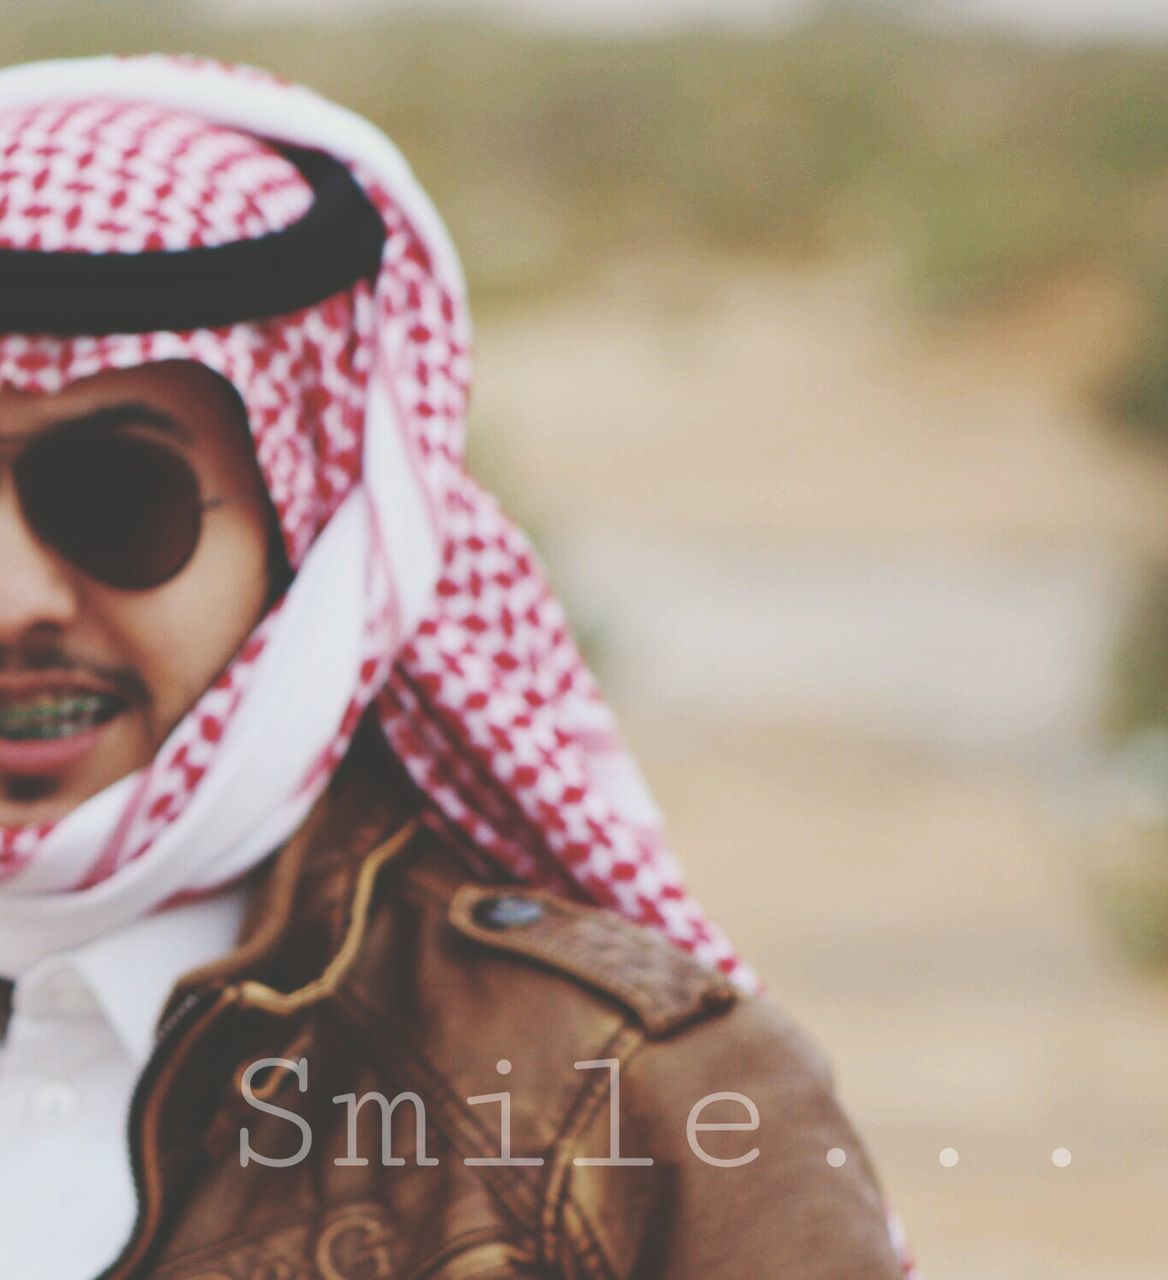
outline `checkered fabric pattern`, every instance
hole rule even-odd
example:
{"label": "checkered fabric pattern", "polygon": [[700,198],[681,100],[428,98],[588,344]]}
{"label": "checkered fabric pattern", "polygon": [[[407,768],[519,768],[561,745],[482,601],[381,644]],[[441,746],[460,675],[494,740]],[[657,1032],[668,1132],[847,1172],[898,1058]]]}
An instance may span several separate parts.
{"label": "checkered fabric pattern", "polygon": [[[241,393],[291,562],[298,567],[343,500],[361,484],[362,434],[368,386],[376,364],[404,430],[408,458],[441,544],[442,568],[427,612],[393,650],[393,584],[371,571],[364,660],[347,711],[319,755],[314,774],[325,778],[340,759],[363,712],[373,702],[388,739],[418,783],[475,845],[516,877],[572,890],[656,929],[748,986],[752,977],[687,893],[599,691],[572,641],[565,618],[526,539],[464,470],[463,441],[469,370],[469,326],[462,297],[436,274],[428,248],[388,190],[355,168],[385,220],[387,239],[380,279],[292,315],[218,329],[65,339],[25,334],[0,337],[0,385],[47,392],[101,370],[175,358],[199,360],[228,378]],[[306,211],[311,195],[296,169],[266,142],[187,113],[140,102],[60,99],[0,112],[0,245],[58,252],[129,252],[213,245],[248,239],[288,225]],[[218,682],[201,697],[152,765],[116,842],[106,844],[73,887],[98,885],[149,853],[160,832],[180,818],[205,777],[232,717],[246,714],[250,674],[280,616],[277,603]],[[29,864],[49,833],[44,827],[0,831],[0,878]],[[214,77],[254,73],[190,62]]]}
{"label": "checkered fabric pattern", "polygon": [[[363,581],[360,656],[344,705],[294,789],[303,797],[318,793],[341,758],[362,714],[373,705],[389,742],[438,809],[505,873],[582,895],[655,929],[750,990],[756,979],[688,894],[667,851],[655,811],[527,539],[468,475],[462,463],[471,338],[461,283],[437,218],[392,149],[364,123],[263,72],[197,58],[152,57],[55,64],[0,73],[0,241],[0,245],[57,252],[131,252],[227,244],[288,226],[308,208],[304,179],[259,134],[333,150],[332,130],[347,133],[352,151],[341,152],[385,219],[387,238],[379,279],[292,315],[217,329],[62,340],[28,335],[0,336],[0,385],[48,392],[101,370],[171,359],[198,360],[233,382],[246,405],[257,454],[299,582],[265,617],[220,679],[202,695],[125,798],[113,835],[60,891],[3,903],[9,932],[36,918],[37,930],[16,949],[26,956],[59,944],[62,930],[89,937],[103,908],[61,909],[115,886],[159,857],[171,859],[170,897],[128,892],[108,909],[103,922],[215,887],[194,870],[174,885],[175,852],[184,868],[192,846],[163,848],[194,807],[263,684],[265,657],[278,648],[312,558],[357,494],[373,518],[379,479],[365,470],[372,398],[385,396],[401,439],[400,476],[423,508],[441,560],[421,607],[404,608],[408,590],[381,533],[370,536]],[[54,840],[53,825],[0,829],[0,888],[19,877]],[[73,66],[120,90],[123,72],[157,88],[157,98],[70,91]],[[243,129],[212,122],[234,86],[248,86]],[[918,1277],[897,1221],[889,1219],[906,1278]],[[285,119],[307,122],[312,138],[284,130]],[[61,91],[28,94],[32,81]]]}

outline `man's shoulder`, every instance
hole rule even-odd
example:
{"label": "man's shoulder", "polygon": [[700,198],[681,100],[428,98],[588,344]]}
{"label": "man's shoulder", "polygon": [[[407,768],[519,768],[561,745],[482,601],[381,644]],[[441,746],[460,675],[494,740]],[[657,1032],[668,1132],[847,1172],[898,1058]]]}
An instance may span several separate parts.
{"label": "man's shoulder", "polygon": [[405,1044],[415,1045],[456,1090],[478,1091],[494,1077],[497,1061],[512,1063],[517,1081],[526,1067],[538,1069],[540,1095],[556,1094],[565,1107],[588,1080],[576,1063],[614,1059],[636,1067],[628,1082],[649,1101],[731,1088],[727,1081],[763,1082],[768,1093],[830,1096],[833,1082],[824,1057],[770,997],[748,995],[652,930],[610,911],[540,888],[485,880],[471,873],[456,847],[427,831],[392,871],[379,905],[382,924],[371,931],[378,939],[357,966],[367,1008],[379,1011]]}
{"label": "man's shoulder", "polygon": [[392,868],[377,896],[368,941],[354,968],[353,983],[371,1038],[384,1045],[405,1074],[441,1080],[441,1091],[460,1098],[510,1089],[516,1137],[545,1152],[554,1140],[576,1142],[574,1120],[588,1096],[603,1097],[605,1062],[626,1073],[630,1101],[648,1115],[663,1106],[673,1120],[681,1100],[764,1083],[768,1092],[785,1079],[788,1092],[831,1092],[823,1060],[769,999],[747,995],[654,931],[604,909],[543,889],[485,880],[471,873],[455,847],[427,830]]}
{"label": "man's shoulder", "polygon": [[[745,995],[654,932],[607,911],[543,889],[494,882],[451,840],[424,828],[384,870],[371,906],[365,940],[334,1006],[348,1033],[335,1041],[365,1064],[367,1078],[344,1087],[358,1094],[371,1080],[382,1093],[419,1098],[449,1154],[461,1156],[541,1237],[567,1274],[579,1256],[605,1260],[596,1274],[631,1274],[648,1248],[659,1260],[644,1274],[679,1278],[761,1273],[805,1277],[852,1275],[881,1280],[896,1275],[877,1184],[858,1140],[838,1108],[824,1059],[769,999]],[[828,1161],[835,1148],[846,1156],[842,1168]]]}
{"label": "man's shoulder", "polygon": [[[443,995],[450,1002],[464,989],[472,990],[480,1013],[491,999],[513,1014],[524,1000],[545,999],[579,1017],[590,1009],[601,1022],[624,1021],[650,1039],[667,1039],[695,1023],[722,1015],[738,1002],[739,993],[724,975],[712,971],[654,931],[610,911],[546,889],[494,880],[470,870],[456,847],[439,833],[425,831],[387,882],[384,907],[411,921],[414,938],[412,962],[419,974],[439,966],[444,972]],[[393,962],[400,966],[404,957],[399,949]]]}

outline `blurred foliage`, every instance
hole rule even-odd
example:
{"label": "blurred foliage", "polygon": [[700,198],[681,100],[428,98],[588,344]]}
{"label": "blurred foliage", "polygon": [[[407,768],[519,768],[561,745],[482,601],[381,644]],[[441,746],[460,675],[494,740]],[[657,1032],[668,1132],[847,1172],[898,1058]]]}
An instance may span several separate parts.
{"label": "blurred foliage", "polygon": [[1165,855],[1166,829],[1161,827],[1125,833],[1123,842],[1134,846],[1120,865],[1109,865],[1091,875],[1088,880],[1093,907],[1124,955],[1135,964],[1149,969],[1168,970],[1168,859]]}
{"label": "blurred foliage", "polygon": [[1116,677],[1112,684],[1111,726],[1114,742],[1112,765],[1124,802],[1117,807],[1126,817],[1121,835],[1098,861],[1091,879],[1092,901],[1123,951],[1140,965],[1168,969],[1168,562],[1148,570],[1139,598],[1126,623],[1117,651]]}
{"label": "blurred foliage", "polygon": [[1118,650],[1117,676],[1112,720],[1115,728],[1121,735],[1161,729],[1168,734],[1168,565],[1161,565],[1149,572],[1139,601],[1129,620]]}
{"label": "blurred foliage", "polygon": [[524,31],[473,17],[388,17],[243,25],[215,24],[201,7],[141,0],[10,0],[0,51],[6,61],[107,51],[186,50],[258,64],[314,86],[376,120],[399,142],[447,218],[468,265],[479,307],[578,282],[602,256],[653,247],[762,255],[867,251],[897,254],[923,304],[953,306],[991,299],[1065,263],[1091,260],[1131,281],[1148,300],[1144,341],[1104,396],[1115,415],[1168,437],[1168,50],[1101,46],[1042,47],[987,35],[940,33],[895,16],[897,7],[839,4],[801,27],[766,35],[704,30],[637,39]]}
{"label": "blurred foliage", "polygon": [[[1168,562],[1149,567],[1145,576],[1138,597],[1127,619],[1117,647],[1109,720],[1112,736],[1121,749],[1142,741],[1168,741]],[[1161,792],[1168,781],[1168,771],[1163,770],[1157,787]],[[1168,912],[1164,912],[1164,926],[1168,931]]]}

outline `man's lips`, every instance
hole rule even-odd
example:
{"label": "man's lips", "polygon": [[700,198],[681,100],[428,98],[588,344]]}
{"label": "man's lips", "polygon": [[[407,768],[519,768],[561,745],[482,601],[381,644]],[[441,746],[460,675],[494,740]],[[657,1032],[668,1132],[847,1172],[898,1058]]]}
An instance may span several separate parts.
{"label": "man's lips", "polygon": [[126,709],[128,701],[125,695],[104,685],[75,676],[47,678],[45,673],[10,673],[0,677],[0,773],[31,775],[59,772],[77,763],[97,745],[108,725]]}
{"label": "man's lips", "polygon": [[11,740],[0,736],[0,774],[27,776],[37,776],[59,773],[77,764],[95,748],[108,727],[108,723],[69,735],[52,739]]}

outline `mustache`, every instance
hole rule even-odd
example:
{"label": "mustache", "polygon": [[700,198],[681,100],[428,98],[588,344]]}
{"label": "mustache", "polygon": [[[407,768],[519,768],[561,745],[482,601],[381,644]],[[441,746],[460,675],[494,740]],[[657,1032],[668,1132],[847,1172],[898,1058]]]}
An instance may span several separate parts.
{"label": "mustache", "polygon": [[46,645],[23,647],[0,645],[0,675],[37,673],[42,674],[48,673],[66,676],[83,676],[107,686],[129,700],[145,702],[149,700],[149,692],[145,684],[133,669],[128,667],[106,665],[71,655],[58,646]]}

